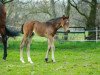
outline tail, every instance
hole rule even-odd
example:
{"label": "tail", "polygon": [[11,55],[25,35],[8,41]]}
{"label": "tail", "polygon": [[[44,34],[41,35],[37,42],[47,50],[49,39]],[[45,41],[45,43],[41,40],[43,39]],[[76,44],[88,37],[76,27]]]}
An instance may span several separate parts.
{"label": "tail", "polygon": [[7,28],[5,29],[6,31],[7,36],[14,37],[15,36],[19,36],[19,33],[21,32],[17,31],[13,31]]}
{"label": "tail", "polygon": [[23,29],[24,23],[21,27],[21,33],[24,34]]}

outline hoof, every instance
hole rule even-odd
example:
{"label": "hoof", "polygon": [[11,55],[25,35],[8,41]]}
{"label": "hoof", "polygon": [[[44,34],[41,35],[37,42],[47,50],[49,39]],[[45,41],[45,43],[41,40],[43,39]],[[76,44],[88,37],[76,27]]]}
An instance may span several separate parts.
{"label": "hoof", "polygon": [[28,57],[28,62],[32,64],[33,64],[33,63],[30,57]]}
{"label": "hoof", "polygon": [[56,61],[54,60],[51,61],[54,63],[56,63]]}
{"label": "hoof", "polygon": [[26,62],[22,61],[20,61],[24,64]]}
{"label": "hoof", "polygon": [[34,64],[31,60],[30,64]]}
{"label": "hoof", "polygon": [[19,60],[23,63],[24,63],[26,62],[22,59]]}
{"label": "hoof", "polygon": [[34,63],[31,61],[27,61],[32,64]]}
{"label": "hoof", "polygon": [[3,57],[3,60],[6,60],[6,57]]}
{"label": "hoof", "polygon": [[48,58],[45,58],[45,61],[48,62]]}
{"label": "hoof", "polygon": [[70,30],[68,30],[67,33],[70,33]]}

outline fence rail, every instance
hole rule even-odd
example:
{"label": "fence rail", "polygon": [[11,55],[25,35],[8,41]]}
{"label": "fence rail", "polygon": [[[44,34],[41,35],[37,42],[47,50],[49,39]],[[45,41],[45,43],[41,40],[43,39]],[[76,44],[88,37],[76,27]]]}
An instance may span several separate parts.
{"label": "fence rail", "polygon": [[[67,33],[68,36],[69,33],[78,34],[83,33],[84,34],[84,38],[86,39],[82,40],[67,40],[70,41],[100,41],[100,27],[97,27],[94,29],[89,30],[91,29],[85,29],[85,27],[74,27],[69,27],[70,32]],[[95,38],[96,36],[96,40],[87,40],[88,36],[87,37],[85,33],[87,32],[95,32],[96,34]],[[57,33],[65,33],[67,32],[61,31],[57,31]],[[72,32],[71,30],[73,28]]]}
{"label": "fence rail", "polygon": [[[57,33],[61,33],[67,35],[71,33],[74,34],[84,34],[84,38],[85,38],[84,40],[67,40],[70,41],[100,41],[100,27],[96,27],[95,29],[88,30],[90,29],[85,29],[85,27],[69,27],[70,32],[67,32],[67,33],[63,31],[57,31]],[[86,32],[95,32],[96,34],[95,38],[96,36],[96,40],[87,40],[86,38],[89,38],[86,36]],[[19,27],[16,28],[21,29]],[[0,34],[0,38],[1,40],[1,36]],[[12,27],[13,27],[13,26],[12,25]]]}

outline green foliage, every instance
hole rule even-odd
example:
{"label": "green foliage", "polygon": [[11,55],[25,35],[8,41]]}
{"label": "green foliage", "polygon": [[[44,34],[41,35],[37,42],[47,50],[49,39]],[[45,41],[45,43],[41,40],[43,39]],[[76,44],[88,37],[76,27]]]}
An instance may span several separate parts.
{"label": "green foliage", "polygon": [[55,53],[56,63],[53,63],[51,60],[51,52],[49,58],[49,63],[46,63],[44,60],[45,55],[47,47],[47,43],[46,39],[42,38],[42,39],[38,37],[34,37],[31,46],[31,57],[34,63],[34,65],[31,64],[27,62],[26,50],[24,50],[24,56],[26,63],[24,64],[21,63],[19,59],[19,52],[20,40],[21,42],[20,37],[18,38],[14,39],[16,40],[10,38],[9,40],[9,44],[8,53],[7,61],[3,61],[2,58],[3,52],[2,48],[2,44],[0,44],[0,75],[99,75],[100,73],[100,42],[94,43],[96,42],[61,42],[55,41],[56,50]]}

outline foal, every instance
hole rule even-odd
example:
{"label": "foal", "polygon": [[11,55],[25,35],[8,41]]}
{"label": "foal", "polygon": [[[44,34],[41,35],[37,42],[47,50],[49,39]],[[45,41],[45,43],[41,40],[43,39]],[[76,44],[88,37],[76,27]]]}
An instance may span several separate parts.
{"label": "foal", "polygon": [[60,27],[64,28],[64,29],[66,32],[69,27],[69,17],[63,16],[58,18],[52,19],[46,22],[32,21],[26,22],[22,27],[22,31],[24,35],[23,34],[23,38],[20,46],[20,61],[23,63],[25,63],[23,57],[23,48],[26,43],[27,47],[27,52],[28,62],[33,63],[30,57],[30,45],[33,33],[34,34],[35,33],[42,37],[46,37],[48,40],[48,47],[45,59],[46,63],[48,60],[48,54],[51,49],[52,53],[52,61],[55,62],[54,51],[55,51],[54,40],[54,36],[59,28],[62,28]]}

